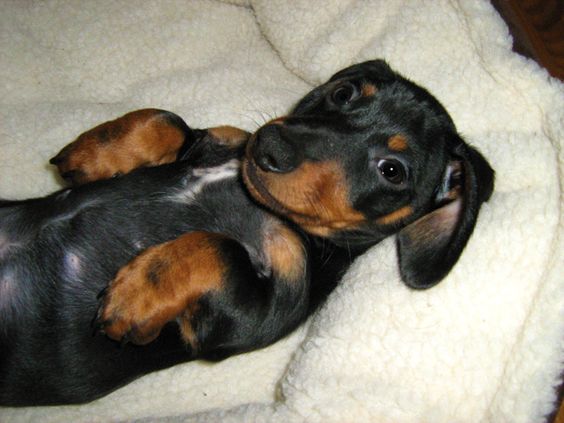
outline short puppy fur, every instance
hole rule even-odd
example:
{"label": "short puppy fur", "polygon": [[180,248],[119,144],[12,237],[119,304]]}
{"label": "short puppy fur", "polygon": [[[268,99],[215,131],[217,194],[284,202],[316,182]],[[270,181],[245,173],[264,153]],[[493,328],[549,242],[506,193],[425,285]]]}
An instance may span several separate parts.
{"label": "short puppy fur", "polygon": [[385,62],[377,60],[355,65],[341,71],[305,96],[287,116],[271,121],[252,134],[229,126],[196,131],[171,112],[149,109],[133,112],[86,132],[51,160],[72,186],[43,198],[0,202],[0,405],[11,406],[80,403],[94,400],[144,374],[192,359],[216,360],[271,344],[297,327],[326,298],[355,257],[388,236],[396,235],[402,279],[414,289],[430,288],[453,268],[474,228],[480,207],[492,194],[494,172],[480,153],[462,140],[446,110],[427,91],[394,72]]}

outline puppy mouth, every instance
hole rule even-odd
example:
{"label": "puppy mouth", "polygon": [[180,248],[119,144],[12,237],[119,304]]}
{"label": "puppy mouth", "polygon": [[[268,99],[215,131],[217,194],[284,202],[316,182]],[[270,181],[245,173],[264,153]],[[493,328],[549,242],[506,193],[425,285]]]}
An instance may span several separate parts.
{"label": "puppy mouth", "polygon": [[308,214],[295,210],[284,204],[274,196],[264,182],[260,174],[261,171],[256,164],[251,158],[247,157],[244,161],[242,167],[242,174],[244,183],[252,197],[277,215],[285,217],[291,220],[307,232],[311,233],[318,236],[327,237],[331,236],[336,232],[348,229],[358,229],[363,221],[364,223],[364,217],[360,218],[357,215],[350,218],[333,219],[330,217],[323,218],[320,214]]}
{"label": "puppy mouth", "polygon": [[287,217],[302,226],[317,225],[320,223],[318,217],[302,213],[291,209],[276,198],[265,184],[259,173],[261,172],[256,163],[251,158],[247,157],[243,160],[242,169],[243,182],[253,198],[260,203],[276,214]]}
{"label": "puppy mouth", "polygon": [[327,237],[337,231],[358,228],[366,219],[363,214],[353,209],[349,204],[347,191],[343,189],[343,171],[338,162],[329,161],[325,162],[305,162],[292,171],[280,174],[263,170],[254,159],[253,150],[255,139],[252,135],[248,143],[245,157],[242,164],[242,178],[249,193],[256,201],[277,215],[288,218],[307,232],[320,236]]}
{"label": "puppy mouth", "polygon": [[285,206],[272,195],[261,179],[258,174],[259,171],[257,166],[251,158],[247,157],[243,160],[242,171],[243,181],[253,198],[273,211],[278,214],[286,215],[294,213]]}

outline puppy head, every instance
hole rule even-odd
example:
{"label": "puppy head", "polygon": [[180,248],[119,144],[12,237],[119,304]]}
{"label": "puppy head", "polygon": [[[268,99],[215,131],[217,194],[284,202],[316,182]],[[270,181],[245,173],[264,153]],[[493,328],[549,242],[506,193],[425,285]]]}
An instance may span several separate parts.
{"label": "puppy head", "polygon": [[489,198],[493,189],[494,172],[479,152],[465,143],[457,133],[454,124],[441,104],[425,90],[394,72],[382,61],[370,61],[344,69],[305,96],[288,116],[272,121],[258,130],[249,140],[243,171],[245,181],[252,195],[271,210],[292,220],[312,235],[323,237],[342,245],[372,245],[392,234],[397,234],[401,273],[405,283],[414,288],[428,288],[445,276],[459,257],[474,227],[481,203]]}

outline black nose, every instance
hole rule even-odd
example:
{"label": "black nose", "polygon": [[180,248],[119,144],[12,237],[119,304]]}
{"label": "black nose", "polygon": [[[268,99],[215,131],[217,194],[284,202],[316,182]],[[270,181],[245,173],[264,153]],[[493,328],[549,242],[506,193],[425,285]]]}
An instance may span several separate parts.
{"label": "black nose", "polygon": [[261,169],[268,172],[285,173],[292,171],[299,165],[299,155],[294,146],[287,140],[282,137],[282,127],[279,125],[269,125],[260,129],[257,133],[253,153],[254,160]]}

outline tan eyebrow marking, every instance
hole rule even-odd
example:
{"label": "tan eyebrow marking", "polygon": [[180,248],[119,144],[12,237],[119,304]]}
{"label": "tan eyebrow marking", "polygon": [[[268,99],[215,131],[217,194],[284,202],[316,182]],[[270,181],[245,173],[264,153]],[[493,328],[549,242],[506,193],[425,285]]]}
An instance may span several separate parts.
{"label": "tan eyebrow marking", "polygon": [[362,85],[362,96],[367,97],[374,96],[377,91],[376,85],[367,83]]}
{"label": "tan eyebrow marking", "polygon": [[406,138],[402,135],[394,135],[388,139],[388,146],[391,150],[396,151],[403,151],[407,150],[408,146],[408,144]]}

